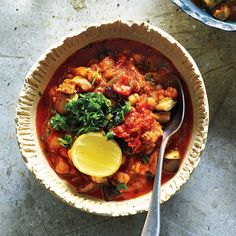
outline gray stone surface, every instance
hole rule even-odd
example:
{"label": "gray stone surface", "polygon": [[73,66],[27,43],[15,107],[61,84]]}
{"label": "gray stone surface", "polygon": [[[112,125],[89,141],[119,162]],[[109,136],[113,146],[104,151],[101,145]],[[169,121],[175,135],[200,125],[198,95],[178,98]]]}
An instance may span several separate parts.
{"label": "gray stone surface", "polygon": [[106,235],[115,236],[122,235],[132,236],[139,235],[146,215],[145,213],[133,216],[113,218],[91,215],[77,210],[65,205],[39,186],[27,169],[20,155],[15,135],[14,118],[18,94],[23,84],[24,78],[32,65],[46,48],[57,42],[64,36],[84,26],[105,20],[121,19],[147,21],[156,26],[160,27],[168,32],[187,48],[199,66],[205,81],[209,97],[211,121],[208,142],[200,164],[188,182],[174,197],[162,206],[162,224],[161,235],[170,236],[186,236],[219,235],[232,236],[236,235],[236,116],[236,33],[225,32],[207,27],[189,17],[177,9],[169,0],[121,0],[117,1],[99,0],[68,0],[0,0],[0,132],[0,236],[7,236],[45,236]]}

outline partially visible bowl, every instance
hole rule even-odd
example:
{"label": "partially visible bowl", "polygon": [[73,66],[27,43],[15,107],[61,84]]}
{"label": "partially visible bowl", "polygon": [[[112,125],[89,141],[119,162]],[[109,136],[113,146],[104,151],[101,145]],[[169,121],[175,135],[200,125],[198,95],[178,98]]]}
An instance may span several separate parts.
{"label": "partially visible bowl", "polygon": [[185,49],[172,37],[160,29],[143,23],[134,23],[117,21],[98,25],[92,26],[65,38],[65,39],[48,50],[42,56],[35,64],[28,74],[19,98],[16,115],[16,125],[18,142],[23,156],[27,166],[34,175],[37,180],[56,196],[66,203],[74,207],[91,213],[112,216],[127,215],[134,214],[148,210],[151,193],[142,196],[134,199],[123,201],[112,201],[108,202],[77,194],[71,191],[66,181],[58,177],[47,161],[40,147],[36,129],[36,110],[40,97],[55,71],[66,59],[78,50],[91,43],[97,41],[114,38],[120,38],[134,40],[145,44],[158,50],[165,56],[170,59],[182,76],[188,87],[193,105],[193,114],[194,118],[192,135],[187,153],[176,175],[161,187],[161,202],[168,200],[189,178],[191,173],[200,161],[199,156],[204,149],[207,136],[209,115],[207,94],[206,93],[204,83],[199,70],[193,59]]}
{"label": "partially visible bowl", "polygon": [[221,21],[216,19],[205,11],[197,6],[190,0],[172,0],[172,2],[173,2],[181,8],[184,12],[203,23],[209,26],[213,27],[227,31],[236,31],[236,22],[226,21],[228,22]]}

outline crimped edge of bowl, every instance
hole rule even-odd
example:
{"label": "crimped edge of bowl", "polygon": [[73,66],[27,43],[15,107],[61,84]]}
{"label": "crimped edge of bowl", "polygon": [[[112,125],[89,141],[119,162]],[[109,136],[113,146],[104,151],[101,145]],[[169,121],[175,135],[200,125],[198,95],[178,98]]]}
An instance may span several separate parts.
{"label": "crimped edge of bowl", "polygon": [[[65,55],[67,52],[69,57],[76,46],[77,50],[90,43],[102,39],[107,39],[102,36],[109,32],[111,38],[125,38],[145,43],[152,47],[156,42],[156,37],[160,39],[159,46],[168,53],[180,56],[183,70],[188,71],[189,78],[186,82],[192,85],[193,91],[196,98],[195,104],[198,108],[195,115],[196,122],[195,133],[195,140],[191,143],[191,147],[176,175],[161,187],[161,202],[165,202],[189,179],[190,175],[200,161],[199,157],[205,146],[208,131],[209,113],[208,102],[204,83],[199,70],[193,59],[185,49],[171,36],[158,28],[142,22],[137,23],[124,21],[117,21],[113,22],[106,22],[99,24],[90,26],[78,32],[73,33],[57,44],[54,45],[41,56],[31,69],[27,75],[22,89],[20,93],[19,100],[16,110],[16,133],[21,153],[26,164],[35,177],[43,186],[57,197],[67,204],[84,211],[95,214],[110,216],[121,216],[134,214],[148,210],[151,193],[142,196],[134,199],[118,202],[113,201],[109,202],[90,198],[82,195],[76,194],[66,186],[66,182],[58,177],[48,164],[39,146],[35,126],[35,109],[38,99],[38,94],[46,76],[48,68],[55,67],[53,73],[55,72],[57,61],[66,61]],[[46,164],[50,168],[44,168]],[[148,35],[148,40],[144,39]]]}

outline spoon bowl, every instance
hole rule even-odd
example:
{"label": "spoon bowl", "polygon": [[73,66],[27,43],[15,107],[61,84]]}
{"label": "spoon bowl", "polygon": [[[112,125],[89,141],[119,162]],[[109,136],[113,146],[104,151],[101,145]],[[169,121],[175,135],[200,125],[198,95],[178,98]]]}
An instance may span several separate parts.
{"label": "spoon bowl", "polygon": [[161,185],[161,178],[163,162],[166,147],[170,137],[178,131],[182,125],[185,113],[185,99],[182,85],[180,80],[175,76],[173,75],[168,77],[166,82],[168,86],[171,86],[177,89],[178,95],[177,106],[174,108],[173,113],[171,120],[168,124],[164,129],[162,140],[159,152],[159,157],[157,162],[156,173],[151,200],[148,213],[146,219],[142,232],[141,236],[155,236],[159,235],[160,229],[160,197],[161,193],[160,189]]}
{"label": "spoon bowl", "polygon": [[185,113],[185,100],[183,88],[181,82],[176,76],[172,75],[168,76],[168,86],[171,86],[177,89],[178,93],[178,95],[177,106],[175,106],[172,113],[172,117],[170,121],[164,129],[163,134],[163,139],[168,137],[169,138],[180,129],[181,125],[182,125]]}

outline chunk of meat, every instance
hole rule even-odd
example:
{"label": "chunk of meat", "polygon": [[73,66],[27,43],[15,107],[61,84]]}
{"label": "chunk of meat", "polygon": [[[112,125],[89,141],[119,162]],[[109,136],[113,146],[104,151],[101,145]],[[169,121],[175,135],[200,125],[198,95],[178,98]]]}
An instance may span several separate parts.
{"label": "chunk of meat", "polygon": [[59,174],[63,174],[62,175],[69,173],[70,169],[68,164],[62,157],[58,157],[58,160],[55,167],[55,171]]}
{"label": "chunk of meat", "polygon": [[118,76],[117,80],[122,73],[122,70],[118,68],[112,68],[110,69],[109,69],[103,72],[103,77],[107,80],[109,80],[113,78]]}
{"label": "chunk of meat", "polygon": [[116,65],[114,59],[113,61],[112,57],[108,56],[104,58],[99,64],[100,67],[102,72],[104,72],[110,69],[114,69]]}
{"label": "chunk of meat", "polygon": [[69,99],[68,95],[60,92],[59,91],[53,100],[55,110],[60,114],[63,114],[67,112],[65,108],[66,103],[68,102],[68,97]]}
{"label": "chunk of meat", "polygon": [[166,90],[161,87],[157,88],[157,89],[150,92],[149,91],[149,96],[152,98],[157,102],[164,98],[169,98],[176,99],[178,95],[178,93],[176,89],[172,87],[168,87]]}
{"label": "chunk of meat", "polygon": [[140,161],[132,157],[127,160],[127,165],[125,171],[129,176],[130,178],[130,180],[132,180],[136,178],[136,176],[145,176],[147,172],[151,172],[154,177],[156,170],[156,165],[158,154],[158,152],[156,151],[152,153],[149,160],[147,164],[144,164]]}
{"label": "chunk of meat", "polygon": [[208,7],[211,9],[213,8],[220,3],[224,1],[220,0],[202,0],[206,5]]}
{"label": "chunk of meat", "polygon": [[98,184],[97,184],[93,182],[90,182],[84,186],[78,188],[78,192],[82,193],[86,193],[90,192],[94,190],[98,187]]}
{"label": "chunk of meat", "polygon": [[69,72],[73,74],[75,76],[80,76],[87,77],[90,70],[88,69],[90,68],[84,67],[74,67],[76,68],[72,67],[69,67]]}
{"label": "chunk of meat", "polygon": [[128,183],[128,187],[125,192],[133,192],[138,191],[146,186],[147,182],[147,180],[145,176],[135,176],[137,177],[133,179]]}
{"label": "chunk of meat", "polygon": [[176,99],[178,95],[178,93],[176,89],[177,88],[169,87],[165,90],[164,95],[166,97],[170,97],[168,98]]}
{"label": "chunk of meat", "polygon": [[136,159],[132,157],[131,157],[127,160],[126,169],[125,167],[125,172],[129,177],[129,181],[130,181],[136,178],[136,176],[140,176],[138,175],[144,176],[147,170],[147,166],[143,165],[141,161]]}
{"label": "chunk of meat", "polygon": [[147,153],[150,153],[153,149],[155,147],[156,143],[161,136],[163,135],[163,131],[159,122],[155,121],[154,122],[149,130],[142,134],[141,137],[142,146]]}
{"label": "chunk of meat", "polygon": [[113,90],[119,94],[126,96],[129,96],[132,91],[132,88],[133,87],[129,86],[130,82],[129,78],[125,76],[122,76],[119,80],[119,81],[113,84]]}
{"label": "chunk of meat", "polygon": [[48,145],[50,152],[53,152],[51,153],[55,152],[61,147],[59,143],[58,144],[58,139],[59,137],[57,133],[55,133],[51,128],[50,135],[46,136],[45,138],[48,144]]}
{"label": "chunk of meat", "polygon": [[146,172],[151,172],[152,175],[155,176],[156,170],[156,165],[158,157],[158,151],[156,151],[152,153],[149,160],[148,164],[145,166],[147,167]]}
{"label": "chunk of meat", "polygon": [[141,54],[135,53],[134,53],[131,55],[135,64],[143,64],[145,60],[145,56]]}
{"label": "chunk of meat", "polygon": [[163,123],[168,123],[170,121],[171,113],[172,112],[169,111],[165,112],[161,112],[155,113],[155,118],[158,122]]}
{"label": "chunk of meat", "polygon": [[217,8],[213,10],[213,16],[218,19],[223,21],[224,20],[225,20],[230,16],[231,12],[230,7],[229,9],[228,5],[224,4],[222,4],[218,7],[217,5]]}
{"label": "chunk of meat", "polygon": [[149,130],[155,120],[154,115],[147,109],[141,104],[139,104],[139,106],[136,111],[132,111],[130,112],[126,115],[124,123],[115,127],[112,129],[115,136],[119,138],[124,138],[127,143],[129,147],[133,149],[133,153],[139,153],[141,149],[142,143],[140,140],[142,134]]}
{"label": "chunk of meat", "polygon": [[77,85],[75,86],[79,86],[82,90],[82,91],[87,92],[91,91],[92,89],[93,88],[91,83],[86,79],[80,76],[77,76],[73,78],[72,81]]}

